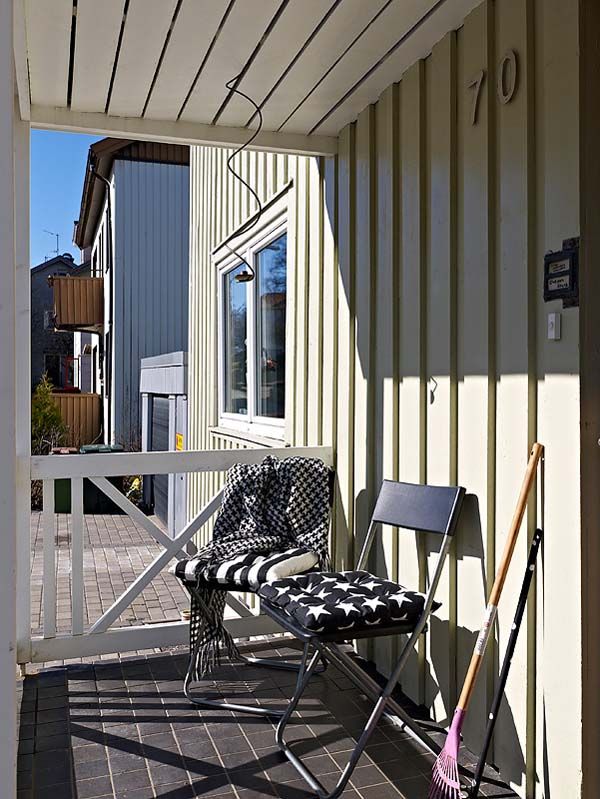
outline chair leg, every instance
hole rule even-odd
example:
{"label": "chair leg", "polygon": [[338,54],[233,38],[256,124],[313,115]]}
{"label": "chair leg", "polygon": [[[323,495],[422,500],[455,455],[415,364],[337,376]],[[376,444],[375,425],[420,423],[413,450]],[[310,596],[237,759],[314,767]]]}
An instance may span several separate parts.
{"label": "chair leg", "polygon": [[279,721],[276,730],[276,742],[279,748],[317,795],[323,797],[327,796],[327,792],[320,782],[287,745],[283,737],[286,725],[294,712],[303,693],[322,655],[317,648],[309,662],[309,655],[310,643],[305,643],[302,660],[295,691],[285,712]]}
{"label": "chair leg", "polygon": [[[320,799],[338,799],[344,791],[365,748],[382,715],[399,726],[433,753],[437,754],[440,750],[439,745],[416,724],[406,712],[391,696],[406,660],[405,652],[402,653],[397,666],[383,688],[365,673],[335,644],[314,641],[315,652],[309,660],[310,643],[305,645],[296,689],[287,709],[279,721],[276,730],[276,741],[280,749]],[[375,702],[364,728],[337,783],[332,791],[327,791],[315,776],[285,742],[284,737],[285,728],[312,676],[319,660],[323,656],[334,664]]]}
{"label": "chair leg", "polygon": [[[191,677],[188,671],[184,683],[184,692],[187,699],[191,702],[201,707],[224,709],[268,718],[279,719],[284,715],[284,711],[230,703],[224,701],[207,699],[191,693]],[[297,672],[299,679],[303,670],[302,662],[298,664],[283,660],[250,657],[242,656],[242,663],[249,665]],[[323,673],[327,667],[327,661],[321,653],[319,659],[322,665],[314,673]]]}
{"label": "chair leg", "polygon": [[240,713],[246,713],[257,716],[268,718],[278,719],[283,715],[283,711],[272,709],[262,708],[257,706],[239,705],[225,701],[208,699],[192,693],[191,686],[191,679],[188,679],[189,675],[186,675],[183,688],[186,698],[192,703],[200,707],[227,710]]}
{"label": "chair leg", "polygon": [[[281,659],[260,658],[251,656],[251,657],[242,656],[242,660],[245,664],[262,667],[266,667],[275,669],[299,672],[300,668],[299,664]],[[325,658],[321,656],[321,665],[314,673],[321,674],[327,669],[327,662]]]}
{"label": "chair leg", "polygon": [[[364,690],[366,695],[376,701],[381,694],[382,689],[380,685],[353,661],[340,651],[338,645],[329,643],[326,647],[328,657],[347,677]],[[387,711],[384,714],[389,721],[403,730],[412,738],[421,744],[433,754],[437,756],[441,750],[441,746],[390,696],[388,703],[391,712]],[[444,728],[440,728],[440,732],[445,732]]]}
{"label": "chair leg", "polygon": [[[194,695],[191,691],[191,661],[184,682],[184,694],[189,701],[201,707],[229,710],[267,718],[279,719],[283,715],[283,711],[261,708],[253,706],[241,705],[215,700],[206,699],[201,696]],[[284,660],[241,656],[242,662],[249,665],[286,670],[299,671],[301,666]],[[200,595],[194,595],[206,615],[210,615],[210,610]],[[327,665],[323,658],[323,668],[319,671],[324,671]]]}
{"label": "chair leg", "polygon": [[277,727],[276,734],[276,740],[279,746],[285,745],[283,741],[283,731],[292,714],[295,710],[303,692],[311,677],[321,656],[319,651],[316,649],[309,661],[310,643],[304,645],[302,658],[299,669],[295,690],[286,710],[282,715]]}
{"label": "chair leg", "polygon": [[371,735],[389,700],[389,695],[384,691],[378,698],[361,735],[352,752],[348,762],[333,790],[328,792],[313,773],[307,768],[299,757],[289,748],[284,739],[284,730],[302,695],[308,684],[320,657],[324,654],[320,643],[315,643],[315,651],[312,657],[308,662],[309,648],[308,642],[303,651],[302,668],[294,694],[286,711],[278,723],[276,731],[276,741],[280,749],[320,799],[337,799],[345,789]]}

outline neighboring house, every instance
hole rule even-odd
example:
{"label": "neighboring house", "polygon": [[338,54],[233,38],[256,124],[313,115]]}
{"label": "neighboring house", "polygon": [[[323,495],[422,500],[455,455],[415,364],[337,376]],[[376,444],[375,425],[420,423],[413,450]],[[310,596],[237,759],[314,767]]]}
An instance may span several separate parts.
{"label": "neighboring house", "polygon": [[[155,144],[119,139],[104,139],[90,146],[79,219],[75,225],[74,242],[82,249],[89,248],[91,255],[90,277],[103,279],[103,319],[98,329],[85,328],[76,345],[85,362],[81,378],[85,389],[101,391],[104,397],[103,437],[106,443],[122,444],[126,449],[141,449],[141,423],[139,383],[141,358],[187,349],[189,258],[189,148],[181,145]],[[111,187],[107,197],[107,182]]]}
{"label": "neighboring house", "polygon": [[[101,337],[97,334],[80,330],[76,330],[73,335],[73,354],[77,364],[76,375],[76,385],[81,392],[101,394],[102,389],[101,384],[100,360],[101,356]],[[91,270],[91,262],[88,257],[86,264],[79,269],[78,277],[92,277]]]}
{"label": "neighboring house", "polygon": [[[432,620],[429,634],[403,675],[402,689],[444,726],[451,719],[520,488],[530,444],[537,436],[546,446],[544,484],[528,515],[528,531],[543,522],[546,542],[536,601],[533,592],[497,724],[493,760],[522,796],[579,796],[581,753],[582,596],[581,591],[579,308],[543,297],[544,257],[579,235],[578,42],[576,5],[553,4],[553,15],[525,13],[525,4],[489,3],[473,11],[458,32],[449,31],[428,57],[394,73],[392,59],[385,64],[391,85],[340,132],[336,158],[249,153],[239,157],[243,173],[267,204],[261,221],[248,232],[235,236],[256,209],[247,192],[226,173],[228,150],[191,148],[190,339],[188,349],[188,448],[194,450],[252,447],[258,444],[332,445],[336,453],[337,491],[332,548],[338,567],[352,568],[382,479],[464,485],[468,493],[451,560],[437,595],[443,606]],[[494,664],[503,657],[529,545],[523,529],[500,611],[487,670],[481,673],[464,730],[467,746],[479,752],[497,674]],[[412,534],[387,528],[372,567],[409,585],[424,586],[435,541],[418,544]],[[212,474],[190,476],[188,490],[190,519],[209,501],[220,485]],[[376,642],[365,653],[388,675],[397,644]],[[237,283],[235,274],[245,268],[232,249],[254,264],[256,279]],[[562,336],[549,329],[549,313],[562,316]],[[315,129],[325,106],[313,109]],[[263,111],[268,120],[271,109],[268,94]],[[560,48],[560,65],[550,57]]]}
{"label": "neighboring house", "polygon": [[65,253],[31,268],[31,382],[33,390],[45,372],[56,388],[73,388],[76,381],[74,370],[73,347],[73,333],[69,331],[54,331],[53,290],[48,281],[49,277],[60,275],[76,275],[79,269],[71,254]]}

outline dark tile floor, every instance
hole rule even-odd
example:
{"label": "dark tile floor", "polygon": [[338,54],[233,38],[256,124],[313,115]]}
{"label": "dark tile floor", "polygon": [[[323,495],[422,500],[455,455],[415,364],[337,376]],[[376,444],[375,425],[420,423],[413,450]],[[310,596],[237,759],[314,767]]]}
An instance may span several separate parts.
{"label": "dark tile floor", "polygon": [[[186,664],[186,654],[180,650],[163,654],[49,668],[26,678],[22,685],[18,771],[19,799],[183,799],[187,797],[214,796],[223,799],[257,799],[261,797],[301,799],[312,795],[306,784],[275,747],[273,725],[261,718],[193,707],[182,694],[182,677]],[[326,787],[334,785],[365,719],[365,699],[341,673],[330,666],[324,676],[315,676],[301,706],[301,714],[289,728],[288,736]],[[380,724],[344,795],[348,799],[427,798],[432,757],[413,744],[406,734],[385,721]],[[227,664],[220,669],[218,682],[206,681],[206,690],[242,703],[284,706],[295,678],[290,672]],[[287,648],[288,642],[280,639],[252,646],[249,651],[265,656],[299,654]],[[484,785],[482,796],[514,797],[512,792],[497,782]]]}

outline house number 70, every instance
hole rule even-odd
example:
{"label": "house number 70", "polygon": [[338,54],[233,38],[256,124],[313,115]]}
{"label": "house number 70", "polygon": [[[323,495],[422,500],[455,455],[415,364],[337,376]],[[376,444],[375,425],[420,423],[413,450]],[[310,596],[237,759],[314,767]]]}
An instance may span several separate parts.
{"label": "house number 70", "polygon": [[[516,52],[512,49],[507,51],[501,60],[498,67],[497,94],[499,101],[503,104],[509,103],[513,98],[515,94],[517,86],[517,77],[518,65]],[[471,124],[475,125],[477,121],[480,95],[486,72],[481,69],[467,85],[467,88],[473,89],[473,98],[471,112]]]}

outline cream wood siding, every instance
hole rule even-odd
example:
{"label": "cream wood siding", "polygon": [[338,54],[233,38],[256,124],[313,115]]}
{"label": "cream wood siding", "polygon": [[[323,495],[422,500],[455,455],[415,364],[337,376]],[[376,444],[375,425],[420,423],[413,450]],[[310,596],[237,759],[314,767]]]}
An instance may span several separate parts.
{"label": "cream wood siding", "polygon": [[[338,156],[327,160],[244,153],[241,168],[265,200],[292,178],[289,207],[289,317],[287,441],[293,445],[332,443],[336,448],[338,484],[333,544],[338,566],[352,564],[382,477],[464,485],[468,492],[457,540],[438,592],[443,605],[402,680],[403,689],[417,702],[426,704],[439,722],[447,725],[460,689],[521,482],[530,444],[537,438],[546,445],[544,494],[531,503],[526,526],[530,536],[536,524],[544,524],[546,541],[495,735],[493,759],[522,796],[575,797],[580,793],[581,741],[581,626],[580,583],[578,310],[542,301],[543,254],[579,232],[578,183],[578,70],[577,3],[573,0],[504,0],[478,6],[458,31],[452,31],[340,134]],[[194,148],[191,163],[190,447],[236,446],[208,432],[216,421],[216,283],[209,251],[251,212],[246,192],[225,173],[226,150]],[[494,640],[465,725],[466,742],[478,749],[523,574],[528,542],[523,532],[507,583]],[[381,573],[423,588],[437,542],[386,528],[372,565]],[[517,52],[518,75],[514,98],[504,105],[497,99],[497,66],[509,48]],[[221,476],[192,480],[189,502],[194,510],[214,492]],[[387,673],[400,642],[387,640],[364,650]],[[562,311],[562,340],[547,341],[546,318],[549,311]],[[475,126],[471,121],[474,90],[467,86],[484,69]]]}

